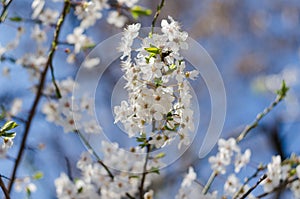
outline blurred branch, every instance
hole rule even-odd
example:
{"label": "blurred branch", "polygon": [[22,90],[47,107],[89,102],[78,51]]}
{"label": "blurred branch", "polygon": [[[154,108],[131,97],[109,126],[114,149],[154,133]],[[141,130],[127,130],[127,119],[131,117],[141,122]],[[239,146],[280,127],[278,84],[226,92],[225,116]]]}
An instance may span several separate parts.
{"label": "blurred branch", "polygon": [[162,8],[163,8],[165,1],[166,0],[161,0],[161,1],[160,5],[157,6],[157,10],[154,16],[151,27],[151,34],[153,34],[154,30],[155,24],[160,13]]}
{"label": "blurred branch", "polygon": [[257,196],[254,198],[263,198],[269,195],[270,194],[271,194],[277,191],[282,189],[288,185],[300,179],[296,177],[297,178],[293,178],[295,179],[285,181],[282,183],[277,187],[272,190],[273,191],[263,193],[263,194]]}
{"label": "blurred branch", "polygon": [[140,197],[140,199],[144,199],[144,183],[146,178],[147,172],[147,166],[149,158],[150,151],[151,149],[151,145],[149,144],[147,144],[146,149],[147,150],[146,153],[147,153],[146,155],[145,162],[143,168],[143,172],[141,182],[139,189]]}
{"label": "blurred branch", "polygon": [[57,46],[57,44],[62,25],[65,20],[67,13],[69,12],[70,0],[65,0],[64,6],[61,14],[59,19],[58,19],[56,28],[54,34],[54,38],[50,48],[50,50],[47,61],[45,65],[45,67],[41,75],[36,95],[28,117],[20,148],[18,154],[13,170],[10,183],[8,187],[8,192],[10,193],[12,189],[16,175],[17,170],[20,164],[26,144],[27,139],[31,127],[32,121],[35,115],[38,104],[42,95],[42,91],[45,83],[47,72],[53,59]]}
{"label": "blurred branch", "polygon": [[73,177],[72,172],[70,161],[69,161],[68,157],[65,156],[66,165],[67,167],[67,171],[68,177],[69,177],[71,181],[73,181]]}
{"label": "blurred branch", "polygon": [[6,199],[10,199],[9,193],[2,179],[2,176],[0,176],[0,186],[6,198]]}
{"label": "blurred branch", "polygon": [[283,80],[282,84],[281,89],[277,91],[277,95],[275,100],[266,108],[262,112],[257,115],[255,120],[249,125],[247,125],[240,135],[236,138],[236,142],[238,143],[243,140],[252,129],[256,128],[261,120],[262,119],[275,108],[278,104],[280,102],[284,99],[289,88],[285,86],[287,85],[285,83]]}
{"label": "blurred branch", "polygon": [[4,0],[3,5],[3,9],[0,16],[0,24],[4,22],[8,13],[8,9],[13,0],[9,0],[6,4]]}
{"label": "blurred branch", "polygon": [[[238,143],[244,139],[251,130],[257,127],[262,118],[263,118],[272,110],[285,98],[287,93],[289,89],[286,85],[285,81],[283,81],[280,89],[276,91],[277,95],[274,101],[266,108],[262,112],[257,115],[255,120],[251,124],[246,126],[239,136],[236,138],[236,142]],[[207,193],[212,183],[217,176],[219,174],[215,171],[214,170],[210,177],[203,190],[202,193],[205,194]]]}

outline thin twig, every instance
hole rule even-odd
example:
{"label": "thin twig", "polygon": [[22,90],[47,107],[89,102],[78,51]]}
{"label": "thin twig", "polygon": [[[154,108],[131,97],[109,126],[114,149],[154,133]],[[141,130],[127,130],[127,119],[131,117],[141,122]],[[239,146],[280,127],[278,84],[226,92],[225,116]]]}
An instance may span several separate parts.
{"label": "thin twig", "polygon": [[141,181],[139,189],[140,197],[140,199],[143,199],[144,197],[144,185],[147,173],[147,166],[149,158],[150,150],[151,150],[151,146],[149,143],[146,147],[147,151],[146,152],[147,154],[146,155],[145,162],[143,168],[143,172]]}
{"label": "thin twig", "polygon": [[257,183],[253,186],[243,195],[242,196],[240,199],[245,199],[257,186],[267,178],[267,175],[265,174],[256,182]]}
{"label": "thin twig", "polygon": [[65,156],[65,158],[67,170],[68,177],[69,177],[72,182],[73,180],[73,178],[71,165],[69,160],[68,157]]}
{"label": "thin twig", "polygon": [[89,143],[87,140],[80,131],[76,130],[75,133],[77,133],[84,143],[87,148],[88,146],[88,148],[96,158],[99,164],[105,169],[112,180],[113,180],[114,176],[107,166],[104,163],[98,155],[93,148]]}
{"label": "thin twig", "polygon": [[282,98],[279,94],[274,101],[266,108],[262,112],[257,115],[255,120],[249,125],[247,125],[240,135],[236,138],[237,143],[238,143],[245,138],[250,131],[256,127],[257,127],[262,118],[264,118],[273,108],[277,106],[277,104],[283,100],[285,98]]}
{"label": "thin twig", "polygon": [[210,177],[208,181],[202,191],[203,194],[206,194],[208,191],[215,178],[215,177],[219,174],[215,171],[214,170]]}
{"label": "thin twig", "polygon": [[[274,101],[266,108],[262,112],[257,115],[255,120],[251,124],[246,126],[239,136],[236,138],[236,142],[238,143],[244,139],[251,130],[257,127],[262,118],[263,118],[281,102],[286,96],[286,94],[289,89],[286,85],[285,81],[283,81],[281,86],[280,90],[277,91],[277,95]],[[202,193],[205,194],[207,193],[212,183],[217,175],[217,174],[214,170],[210,177],[203,190]]]}
{"label": "thin twig", "polygon": [[131,196],[127,191],[126,196],[130,199],[136,199],[132,196]]}
{"label": "thin twig", "polygon": [[2,177],[0,177],[0,186],[6,198],[6,199],[10,199],[10,196],[8,191],[2,179]]}
{"label": "thin twig", "polygon": [[151,27],[151,34],[153,34],[154,30],[155,24],[157,20],[162,8],[163,8],[165,1],[166,0],[161,0],[160,5],[157,6],[157,10],[154,16]]}
{"label": "thin twig", "polygon": [[67,13],[69,12],[70,0],[65,0],[64,6],[61,14],[59,19],[58,19],[56,28],[54,34],[54,38],[52,43],[50,49],[47,61],[45,65],[45,67],[41,74],[39,83],[36,95],[29,114],[25,128],[21,144],[15,164],[13,170],[10,183],[8,187],[8,192],[10,193],[12,189],[16,175],[17,170],[20,164],[26,144],[26,142],[28,137],[32,122],[36,112],[36,110],[42,95],[42,91],[45,83],[47,72],[51,62],[52,62],[57,46],[57,44],[62,25],[65,20]]}
{"label": "thin twig", "polygon": [[268,195],[277,191],[281,189],[289,184],[294,182],[295,181],[299,180],[299,178],[295,177],[297,178],[291,179],[293,180],[286,181],[282,183],[277,187],[272,190],[273,191],[267,192],[266,192],[255,197],[256,198],[262,198],[268,196]]}
{"label": "thin twig", "polygon": [[7,14],[8,8],[12,2],[14,0],[10,0],[6,3],[7,4],[3,3],[3,9],[0,16],[0,24],[4,22],[6,18]]}
{"label": "thin twig", "polygon": [[233,198],[234,199],[238,198],[238,197],[242,192],[247,184],[253,179],[257,177],[260,172],[266,169],[266,166],[261,166],[259,167],[258,167],[254,174],[249,177],[245,180],[243,184],[240,188],[236,193]]}

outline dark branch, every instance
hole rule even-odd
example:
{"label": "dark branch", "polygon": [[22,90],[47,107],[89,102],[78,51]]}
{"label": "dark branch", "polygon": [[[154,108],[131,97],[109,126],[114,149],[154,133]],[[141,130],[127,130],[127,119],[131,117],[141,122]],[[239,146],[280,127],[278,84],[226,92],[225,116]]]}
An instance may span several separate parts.
{"label": "dark branch", "polygon": [[38,87],[37,92],[28,117],[23,136],[21,144],[15,164],[13,170],[10,183],[8,187],[8,192],[10,193],[12,189],[16,175],[17,170],[20,164],[26,144],[26,142],[28,137],[32,122],[36,112],[36,110],[42,95],[42,91],[45,83],[47,72],[53,59],[57,46],[57,44],[62,25],[65,20],[67,13],[69,12],[70,0],[65,0],[64,7],[59,19],[58,20],[56,28],[54,34],[54,38],[52,43],[50,49],[48,57],[44,70],[42,71]]}
{"label": "dark branch", "polygon": [[9,193],[3,181],[1,175],[0,177],[0,186],[6,198],[6,199],[10,199]]}
{"label": "dark branch", "polygon": [[3,9],[0,16],[0,24],[4,22],[6,18],[8,11],[8,9],[13,0],[9,0],[6,4],[4,2],[3,5]]}

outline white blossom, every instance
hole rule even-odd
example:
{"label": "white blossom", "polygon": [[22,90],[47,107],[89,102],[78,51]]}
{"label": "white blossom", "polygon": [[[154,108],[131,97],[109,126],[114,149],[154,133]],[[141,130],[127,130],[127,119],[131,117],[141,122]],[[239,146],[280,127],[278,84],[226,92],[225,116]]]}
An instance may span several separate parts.
{"label": "white blossom", "polygon": [[234,196],[234,195],[239,189],[241,185],[238,178],[233,174],[231,174],[228,178],[224,185],[224,190],[226,194],[226,195],[230,196]]}
{"label": "white blossom", "polygon": [[245,154],[240,154],[239,152],[236,156],[235,161],[235,173],[239,173],[241,169],[242,168],[248,164],[250,160],[251,153],[250,149],[248,149],[243,153]]}
{"label": "white blossom", "polygon": [[41,12],[38,16],[39,20],[40,20],[44,23],[42,24],[48,25],[55,24],[58,18],[59,14],[60,13],[55,10],[53,10],[48,8],[47,8]]}
{"label": "white blossom", "polygon": [[114,25],[119,28],[123,27],[127,20],[127,18],[119,13],[120,12],[114,11],[110,11],[108,15],[107,22],[110,24]]}
{"label": "white blossom", "polygon": [[40,25],[35,25],[33,29],[32,30],[31,36],[37,43],[41,43],[46,41],[47,40],[47,36],[45,32],[46,31],[41,30],[39,26]]}

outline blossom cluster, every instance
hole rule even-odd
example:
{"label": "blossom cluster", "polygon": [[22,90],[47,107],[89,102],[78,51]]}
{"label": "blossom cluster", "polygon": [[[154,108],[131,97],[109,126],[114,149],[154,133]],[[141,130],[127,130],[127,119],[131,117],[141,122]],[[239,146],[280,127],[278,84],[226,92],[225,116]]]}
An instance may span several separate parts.
{"label": "blossom cluster", "polygon": [[300,198],[300,158],[294,155],[292,155],[289,159],[282,161],[280,156],[279,155],[277,156],[273,156],[272,158],[272,162],[267,165],[267,171],[266,173],[267,177],[265,181],[263,181],[263,188],[265,192],[270,192],[281,185],[286,183],[290,189],[293,193],[295,198]]}
{"label": "blossom cluster", "polygon": [[[81,117],[84,114],[91,116],[95,115],[92,108],[94,102],[92,98],[87,95],[83,95],[80,99],[77,99],[77,101],[73,100],[71,95],[73,90],[73,88],[77,86],[73,79],[69,78],[58,83],[62,97],[60,99],[56,99],[56,91],[54,86],[52,83],[47,86],[44,91],[44,95],[48,97],[48,101],[43,104],[42,112],[46,115],[46,120],[55,124],[63,127],[65,133],[83,130],[83,132],[90,133],[101,133],[101,128],[95,119],[83,120],[86,119]],[[82,121],[76,123],[76,119]]]}
{"label": "blossom cluster", "polygon": [[218,142],[218,153],[214,156],[209,157],[209,161],[211,165],[212,170],[213,170],[218,173],[225,174],[226,172],[226,167],[231,164],[233,158],[234,156],[234,162],[235,170],[234,168],[235,173],[239,173],[241,169],[242,168],[248,164],[250,159],[251,153],[250,149],[248,149],[243,153],[241,153],[241,149],[240,148],[237,144],[235,139],[233,138],[229,138],[228,140],[220,139]]}
{"label": "blossom cluster", "polygon": [[[121,122],[124,126],[126,133],[131,137],[138,137],[142,134],[149,133],[151,139],[149,143],[159,148],[168,143],[179,135],[181,141],[179,147],[183,144],[189,144],[189,132],[194,130],[193,111],[191,105],[191,88],[187,79],[194,79],[198,74],[197,70],[187,71],[183,58],[180,54],[180,50],[188,47],[186,40],[188,36],[186,32],[181,31],[179,24],[169,16],[169,20],[164,19],[161,23],[161,28],[162,34],[156,33],[152,33],[148,36],[144,38],[138,38],[140,28],[140,24],[134,24],[127,27],[123,34],[122,42],[119,49],[123,54],[121,67],[124,72],[124,78],[127,82],[125,87],[128,92],[128,100],[121,101],[121,105],[114,108],[115,116],[115,122]],[[137,38],[141,40],[141,45],[134,49],[133,44]],[[135,51],[136,55],[132,56]],[[152,125],[152,129],[148,128]]]}
{"label": "blossom cluster", "polygon": [[[60,199],[84,199],[93,199],[97,198],[106,199],[119,199],[126,196],[126,194],[135,195],[139,189],[144,163],[144,156],[145,150],[139,147],[131,148],[128,152],[120,148],[117,143],[113,143],[102,141],[101,148],[103,157],[102,161],[111,166],[109,169],[120,168],[113,173],[113,177],[108,175],[107,171],[98,162],[93,161],[90,152],[85,152],[82,154],[80,159],[77,163],[77,167],[81,172],[82,176],[79,178],[73,181],[63,172],[55,181],[57,196]],[[151,180],[155,177],[156,173],[154,168],[161,167],[162,163],[159,157],[151,157],[147,166],[147,171],[148,173],[144,183],[145,187],[147,187],[151,184]],[[151,191],[144,194],[148,197],[151,193]]]}

